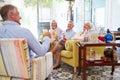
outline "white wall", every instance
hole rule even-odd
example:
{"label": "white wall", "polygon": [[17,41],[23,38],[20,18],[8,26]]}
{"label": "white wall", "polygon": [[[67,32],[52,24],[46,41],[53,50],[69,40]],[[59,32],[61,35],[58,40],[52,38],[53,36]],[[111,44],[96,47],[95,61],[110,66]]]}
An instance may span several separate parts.
{"label": "white wall", "polygon": [[[15,5],[18,9],[20,13],[21,18],[22,16],[21,22],[21,26],[29,29],[38,40],[38,35],[37,30],[38,32],[37,27],[37,16],[35,15],[37,15],[36,11],[37,12],[35,7],[35,9],[31,8],[32,7],[26,8],[23,4],[23,0],[5,0],[5,2],[0,2],[0,6],[3,6],[5,4],[11,4]],[[0,20],[1,20],[1,19],[0,18]]]}
{"label": "white wall", "polygon": [[[109,9],[107,9],[108,11],[106,16],[108,16],[107,21],[106,27],[110,27],[111,30],[117,30],[118,27],[120,27],[120,0],[105,0],[111,3],[107,3],[109,4]],[[68,6],[66,2],[64,4],[60,3],[55,5],[53,6],[54,8],[52,14],[53,12],[52,19],[56,19],[58,22],[59,27],[62,27],[64,30],[66,26],[66,19],[67,11],[66,11]],[[79,6],[79,9],[81,10],[79,10],[81,14],[77,14],[80,16],[76,17],[76,14],[75,17],[76,18],[80,17],[81,18],[77,21],[79,22],[79,21],[82,21],[82,22],[81,22],[79,23],[81,24],[77,24],[79,25],[75,24],[76,25],[78,26],[75,26],[75,30],[80,31],[82,27],[83,20],[84,15],[82,11],[82,9],[80,9],[81,8],[84,8],[82,7],[80,7],[80,6],[80,4],[76,5]],[[0,2],[0,6],[1,6],[7,3],[11,3],[18,2],[16,5],[16,6],[19,5],[19,4],[21,0],[5,0],[4,4],[3,2]],[[84,0],[77,0],[75,1],[80,1],[80,2]],[[76,23],[76,19],[74,19],[75,21]],[[55,6],[57,5],[58,7]],[[21,8],[20,6],[19,8]],[[36,33],[36,30],[35,31]]]}
{"label": "white wall", "polygon": [[4,0],[4,2],[0,2],[0,6],[1,6],[7,3],[11,3],[11,0]]}
{"label": "white wall", "polygon": [[84,23],[84,0],[75,0],[75,3],[73,8],[74,10],[74,23],[75,25],[74,29],[77,33],[78,32],[82,31]]}
{"label": "white wall", "polygon": [[57,21],[58,25],[59,28],[60,26],[62,30],[65,30],[67,27],[67,15],[68,5],[68,1],[64,1],[59,3],[57,2],[53,2],[53,5],[54,3],[52,10],[53,8],[52,12],[53,14],[52,15],[52,19],[50,20],[55,19]]}
{"label": "white wall", "polygon": [[110,26],[112,30],[117,30],[118,27],[120,27],[120,0],[111,0],[111,4],[109,5],[111,5],[110,10]]}

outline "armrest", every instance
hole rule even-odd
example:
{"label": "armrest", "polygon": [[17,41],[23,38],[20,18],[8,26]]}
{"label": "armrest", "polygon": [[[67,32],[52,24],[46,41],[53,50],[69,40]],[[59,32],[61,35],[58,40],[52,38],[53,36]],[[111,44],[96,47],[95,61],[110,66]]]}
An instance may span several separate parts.
{"label": "armrest", "polygon": [[[66,53],[68,54],[65,55],[71,55],[70,60],[69,62],[71,63],[69,64],[75,67],[76,66],[78,66],[78,61],[79,63],[78,59],[79,53],[79,48],[76,44],[76,42],[80,42],[80,40],[67,40],[65,44],[65,46],[66,50],[62,51],[62,55]],[[69,53],[67,53],[67,52],[68,52]]]}
{"label": "armrest", "polygon": [[53,69],[52,70],[53,62],[53,56],[51,52],[47,52],[45,56],[41,56],[36,58],[31,61],[32,65],[31,64],[32,68],[32,73],[31,71],[32,75],[32,80],[36,79],[37,77],[38,79],[39,80],[45,80],[45,78],[47,78],[50,73],[51,73]]}
{"label": "armrest", "polygon": [[77,42],[80,42],[80,40],[67,40],[65,44],[65,49],[69,51],[73,51],[74,47],[78,45],[74,44]]}

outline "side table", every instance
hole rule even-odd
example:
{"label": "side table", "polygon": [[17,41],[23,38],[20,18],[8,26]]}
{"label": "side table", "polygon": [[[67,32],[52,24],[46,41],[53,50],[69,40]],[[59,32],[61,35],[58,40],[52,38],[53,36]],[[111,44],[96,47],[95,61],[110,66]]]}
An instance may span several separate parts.
{"label": "side table", "polygon": [[[113,74],[114,70],[114,66],[119,65],[120,65],[120,63],[116,62],[113,61],[113,60],[108,63],[106,62],[101,61],[103,60],[96,60],[93,62],[88,62],[86,58],[86,53],[87,55],[86,50],[86,48],[89,47],[93,47],[98,46],[96,47],[107,46],[112,46],[110,47],[120,46],[120,43],[100,43],[86,42],[81,42],[83,43],[78,42],[76,43],[79,48],[79,65],[78,69],[79,71],[79,75],[82,71],[83,75],[83,80],[86,80],[86,76],[87,78],[86,73],[86,67],[89,66],[112,66],[112,70],[111,74]],[[82,56],[82,49],[83,51],[84,54]],[[83,67],[83,70],[81,70],[81,67]],[[82,64],[83,61],[83,66]]]}

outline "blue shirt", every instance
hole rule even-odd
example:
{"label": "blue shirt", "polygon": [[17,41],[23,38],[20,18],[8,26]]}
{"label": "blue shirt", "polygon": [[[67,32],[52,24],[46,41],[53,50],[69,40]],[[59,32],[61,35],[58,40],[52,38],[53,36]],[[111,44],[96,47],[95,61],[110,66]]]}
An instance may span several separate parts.
{"label": "blue shirt", "polygon": [[72,38],[75,34],[75,30],[74,32],[71,28],[71,30],[67,30],[61,33],[61,35],[59,37],[58,41],[61,41],[63,39],[63,35],[65,35],[68,40]]}
{"label": "blue shirt", "polygon": [[[6,21],[2,23],[4,24],[0,26],[0,38],[23,38],[27,39],[28,43],[28,46],[30,51],[31,53],[31,51],[35,53],[36,55],[41,56],[45,55],[45,54],[48,50],[50,46],[50,38],[46,36],[45,38],[44,36],[43,43],[42,44],[38,43],[40,42],[38,41],[37,40],[29,30],[25,28],[19,27],[21,26],[17,23],[12,21]],[[32,58],[32,53],[30,55]]]}

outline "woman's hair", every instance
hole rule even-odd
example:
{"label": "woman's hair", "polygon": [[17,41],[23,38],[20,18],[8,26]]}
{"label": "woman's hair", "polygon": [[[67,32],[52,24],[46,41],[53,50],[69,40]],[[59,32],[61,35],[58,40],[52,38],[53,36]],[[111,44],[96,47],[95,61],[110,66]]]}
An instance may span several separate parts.
{"label": "woman's hair", "polygon": [[10,4],[7,4],[3,6],[0,8],[0,14],[3,20],[3,21],[7,20],[9,11],[14,10],[16,7],[15,6]]}
{"label": "woman's hair", "polygon": [[56,25],[57,28],[57,22],[54,20],[52,20],[51,25],[54,24]]}
{"label": "woman's hair", "polygon": [[87,26],[87,29],[91,29],[92,28],[92,24],[90,22],[86,22],[84,25],[84,27]]}

